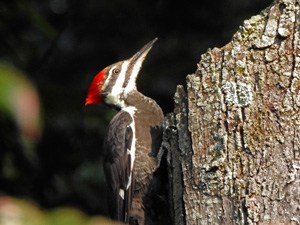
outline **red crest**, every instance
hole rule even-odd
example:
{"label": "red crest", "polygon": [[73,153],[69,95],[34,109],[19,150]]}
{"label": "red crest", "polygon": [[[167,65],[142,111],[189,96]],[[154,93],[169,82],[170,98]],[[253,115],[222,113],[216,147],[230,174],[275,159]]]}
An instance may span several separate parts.
{"label": "red crest", "polygon": [[100,96],[103,84],[103,82],[105,78],[106,71],[104,70],[103,70],[97,74],[94,78],[94,79],[91,84],[89,88],[88,95],[86,99],[85,105],[92,104],[100,104],[103,102],[103,98]]}

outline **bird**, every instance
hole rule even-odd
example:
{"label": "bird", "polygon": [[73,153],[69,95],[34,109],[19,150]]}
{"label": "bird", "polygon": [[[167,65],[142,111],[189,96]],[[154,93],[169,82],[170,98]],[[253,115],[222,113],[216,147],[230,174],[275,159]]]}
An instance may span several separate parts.
{"label": "bird", "polygon": [[144,46],[129,59],[118,62],[106,67],[95,76],[89,88],[85,103],[85,105],[94,104],[103,104],[107,105],[118,112],[109,123],[104,139],[103,148],[103,168],[107,189],[107,193],[108,209],[111,219],[127,224],[135,224],[142,225],[151,223],[147,223],[147,211],[147,203],[145,203],[145,196],[149,196],[153,175],[157,167],[157,160],[156,155],[160,146],[162,135],[161,129],[164,116],[161,108],[156,101],[144,95],[137,90],[136,82],[143,63],[148,53],[158,38],[155,38]]}

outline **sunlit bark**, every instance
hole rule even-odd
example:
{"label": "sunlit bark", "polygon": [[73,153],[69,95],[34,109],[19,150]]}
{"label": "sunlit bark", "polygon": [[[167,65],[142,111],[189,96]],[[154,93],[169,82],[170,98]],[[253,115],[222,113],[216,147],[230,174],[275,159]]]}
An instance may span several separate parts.
{"label": "sunlit bark", "polygon": [[187,95],[182,86],[178,87],[175,96],[175,111],[167,116],[164,142],[168,144],[171,157],[169,166],[170,188],[170,201],[174,224],[300,224],[300,61],[300,16],[299,1],[291,0],[279,0],[259,14],[246,21],[234,35],[232,41],[221,48],[215,48],[202,55],[196,73],[187,76]]}

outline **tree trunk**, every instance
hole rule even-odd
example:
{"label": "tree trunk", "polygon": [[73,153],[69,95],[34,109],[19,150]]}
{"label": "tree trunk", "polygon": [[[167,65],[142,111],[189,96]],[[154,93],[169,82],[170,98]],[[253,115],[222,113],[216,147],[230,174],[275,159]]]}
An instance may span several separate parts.
{"label": "tree trunk", "polygon": [[256,16],[246,20],[238,32],[234,34],[232,41],[222,48],[215,48],[202,55],[197,71],[187,77],[187,95],[182,86],[178,86],[175,96],[175,111],[167,115],[163,142],[168,145],[170,158],[169,167],[171,210],[174,225],[215,224],[300,224],[300,67],[300,0],[279,0]]}

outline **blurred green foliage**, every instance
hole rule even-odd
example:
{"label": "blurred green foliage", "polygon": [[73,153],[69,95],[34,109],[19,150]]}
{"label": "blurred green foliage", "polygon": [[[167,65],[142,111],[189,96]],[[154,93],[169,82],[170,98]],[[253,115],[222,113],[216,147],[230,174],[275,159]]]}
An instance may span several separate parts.
{"label": "blurred green foliage", "polygon": [[35,141],[40,135],[40,121],[41,123],[40,114],[40,106],[38,94],[35,88],[28,79],[19,71],[0,62],[0,107],[1,113],[7,116],[11,115],[17,123],[18,127],[21,131],[21,135],[25,140],[30,139],[27,141]]}
{"label": "blurred green foliage", "polygon": [[[185,84],[185,76],[194,71],[202,53],[208,48],[220,47],[228,42],[243,20],[258,13],[272,2],[271,0],[227,0],[182,2],[171,0],[146,1],[94,0],[29,0],[0,0],[0,7],[0,181],[0,193],[8,195],[28,198],[45,208],[51,209],[65,205],[73,206],[91,215],[107,213],[101,162],[102,139],[107,125],[115,112],[105,106],[91,105],[84,108],[84,102],[89,85],[95,74],[107,65],[129,57],[144,44],[155,37],[160,38],[147,57],[138,80],[138,87],[144,94],[153,98],[161,105],[165,113],[173,110],[173,96],[177,84]],[[34,115],[32,104],[16,104],[20,98],[19,103],[25,103],[23,94],[15,95],[19,90],[24,90],[37,95],[40,102],[40,111],[32,117],[33,123],[23,117],[26,113]],[[36,127],[36,133],[22,129],[31,126]],[[24,141],[24,137],[29,137],[31,145]],[[46,216],[42,213],[41,220]]]}

